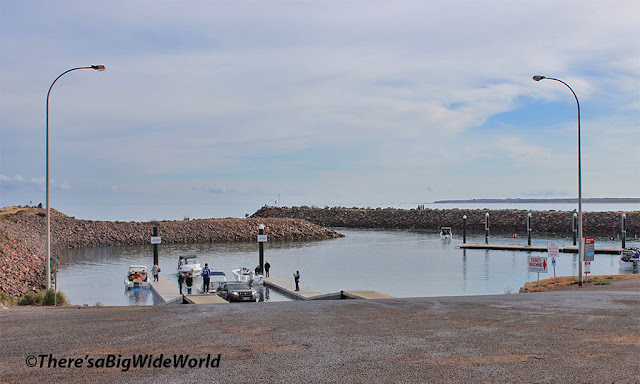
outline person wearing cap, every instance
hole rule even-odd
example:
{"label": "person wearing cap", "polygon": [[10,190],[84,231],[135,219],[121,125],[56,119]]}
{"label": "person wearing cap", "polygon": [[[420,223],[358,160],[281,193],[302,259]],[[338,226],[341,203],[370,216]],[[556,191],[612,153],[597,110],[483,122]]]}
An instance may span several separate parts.
{"label": "person wearing cap", "polygon": [[208,294],[209,290],[210,280],[210,276],[211,272],[208,266],[208,263],[205,263],[205,267],[202,270],[201,275],[203,278],[203,292],[204,294]]}

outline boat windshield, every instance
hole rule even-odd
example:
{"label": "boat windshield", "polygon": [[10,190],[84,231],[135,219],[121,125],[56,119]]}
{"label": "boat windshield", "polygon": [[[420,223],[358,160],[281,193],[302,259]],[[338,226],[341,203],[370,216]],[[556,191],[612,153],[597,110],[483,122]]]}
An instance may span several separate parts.
{"label": "boat windshield", "polygon": [[186,258],[181,258],[180,261],[180,265],[189,265],[198,264],[199,262],[197,258],[198,257],[188,257]]}

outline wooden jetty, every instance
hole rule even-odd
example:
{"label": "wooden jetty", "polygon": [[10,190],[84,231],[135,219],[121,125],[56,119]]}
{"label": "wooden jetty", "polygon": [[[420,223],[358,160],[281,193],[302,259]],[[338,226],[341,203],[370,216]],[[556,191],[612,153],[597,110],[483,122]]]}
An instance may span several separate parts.
{"label": "wooden jetty", "polygon": [[[547,252],[547,246],[534,246],[515,244],[496,244],[474,243],[466,243],[457,245],[458,248],[465,249],[503,250],[514,251],[542,252]],[[595,254],[620,254],[623,249],[617,248],[595,248]],[[578,246],[566,246],[564,247],[559,247],[557,251],[564,253],[578,253]]]}

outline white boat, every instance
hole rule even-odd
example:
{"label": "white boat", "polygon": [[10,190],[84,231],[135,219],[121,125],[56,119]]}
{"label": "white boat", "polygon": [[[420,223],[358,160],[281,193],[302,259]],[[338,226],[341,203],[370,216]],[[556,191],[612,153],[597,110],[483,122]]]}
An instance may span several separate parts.
{"label": "white boat", "polygon": [[451,227],[440,227],[440,238],[444,240],[451,240],[452,238],[452,232]]}
{"label": "white boat", "polygon": [[224,271],[216,270],[212,270],[210,276],[210,282],[209,291],[212,292],[216,292],[222,283],[223,283],[227,282],[226,277],[226,275]]}
{"label": "white boat", "polygon": [[132,288],[146,288],[150,287],[150,283],[148,275],[146,266],[138,265],[130,265],[127,275],[124,280],[125,288],[129,289]]}
{"label": "white boat", "polygon": [[246,267],[235,267],[232,271],[236,279],[236,281],[241,282],[248,283],[249,285],[262,284],[264,283],[263,274],[257,274],[253,271]]}
{"label": "white boat", "polygon": [[197,257],[195,256],[180,256],[178,263],[178,273],[183,273],[192,274],[193,277],[199,276],[199,275],[202,270],[202,268]]}
{"label": "white boat", "polygon": [[640,270],[640,250],[636,249],[623,249],[621,253],[619,261],[620,269]]}

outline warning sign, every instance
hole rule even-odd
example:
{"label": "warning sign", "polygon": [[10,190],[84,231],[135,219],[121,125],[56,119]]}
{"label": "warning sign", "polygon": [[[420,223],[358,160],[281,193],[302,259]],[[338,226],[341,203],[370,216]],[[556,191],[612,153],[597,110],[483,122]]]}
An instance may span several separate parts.
{"label": "warning sign", "polygon": [[529,256],[528,259],[529,268],[529,272],[547,273],[547,257],[539,257]]}
{"label": "warning sign", "polygon": [[584,261],[594,261],[595,245],[595,238],[591,237],[584,239]]}

